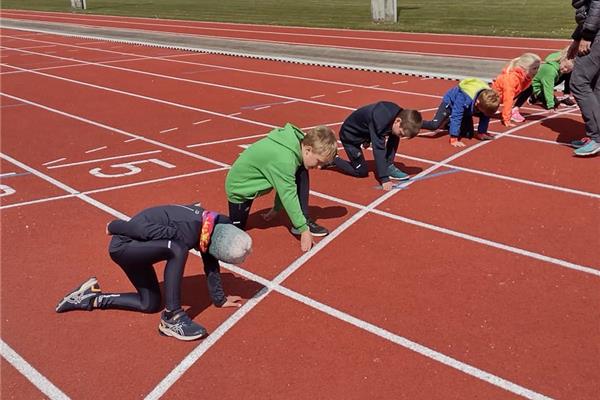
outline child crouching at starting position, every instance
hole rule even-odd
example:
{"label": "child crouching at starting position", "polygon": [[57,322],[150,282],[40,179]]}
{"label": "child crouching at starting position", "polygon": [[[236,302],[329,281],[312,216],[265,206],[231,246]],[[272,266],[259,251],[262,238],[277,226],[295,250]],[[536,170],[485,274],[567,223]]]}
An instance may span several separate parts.
{"label": "child crouching at starting position", "polygon": [[64,297],[55,308],[57,313],[74,310],[117,309],[153,313],[161,309],[161,292],[153,264],[165,260],[164,282],[165,308],[161,315],[158,331],[162,334],[186,341],[198,339],[207,336],[206,329],[192,320],[182,308],[180,303],[182,279],[189,250],[194,249],[199,250],[203,261],[209,295],[214,305],[218,307],[239,307],[241,298],[237,296],[226,296],[222,287],[218,260],[233,264],[242,263],[251,251],[252,241],[248,234],[232,225],[227,217],[201,208],[197,205],[167,205],[145,209],[128,221],[114,220],[107,225],[107,234],[112,235],[109,247],[109,253],[112,260],[120,266],[136,289],[138,293],[103,293],[95,276],[89,279]]}
{"label": "child crouching at starting position", "polygon": [[[449,123],[450,144],[455,147],[464,147],[461,137],[474,137],[480,140],[489,140],[494,138],[487,133],[490,118],[498,109],[500,102],[499,95],[482,80],[474,78],[468,78],[459,82],[458,86],[452,88],[445,94],[439,107],[433,119],[428,121],[423,121],[422,128],[435,131]],[[473,116],[479,117],[478,131],[474,136]]]}
{"label": "child crouching at starting position", "polygon": [[[567,58],[568,47],[561,51],[549,54],[533,79],[532,84],[529,91],[524,92],[525,96],[529,96],[529,100],[531,104],[541,103],[544,108],[548,110],[557,109],[561,103],[569,106],[576,105],[575,101],[569,96],[570,92],[570,78],[574,65],[574,60]],[[556,98],[554,88],[561,83],[564,83],[563,98]]]}
{"label": "child crouching at starting position", "polygon": [[492,88],[500,95],[500,99],[502,106],[502,124],[508,127],[512,127],[516,126],[512,122],[522,123],[525,119],[520,113],[519,108],[524,104],[527,99],[528,95],[518,96],[529,88],[540,66],[541,60],[538,55],[531,53],[524,53],[524,54],[510,61],[493,83]]}
{"label": "child crouching at starting position", "polygon": [[372,146],[376,169],[376,175],[384,190],[390,190],[394,186],[390,180],[408,180],[410,176],[396,167],[393,162],[401,139],[411,139],[416,135],[421,127],[422,121],[421,114],[415,110],[404,109],[394,103],[386,101],[381,101],[376,103],[364,106],[351,113],[346,119],[342,125],[339,136],[349,161],[344,160],[340,157],[335,157],[334,162],[335,167],[349,175],[362,178],[368,176],[368,167],[362,149]]}
{"label": "child crouching at starting position", "polygon": [[325,236],[330,232],[309,218],[309,178],[308,169],[315,169],[330,163],[337,151],[337,142],[334,134],[330,127],[321,126],[311,129],[305,134],[298,128],[288,123],[283,127],[271,131],[267,137],[256,142],[242,152],[229,171],[224,184],[229,204],[229,212],[232,222],[241,229],[245,229],[251,206],[255,198],[268,193],[274,188],[276,194],[274,207],[262,217],[268,221],[274,218],[281,208],[285,209],[292,224],[292,233],[300,236],[301,251],[308,251],[312,246],[312,236]]}

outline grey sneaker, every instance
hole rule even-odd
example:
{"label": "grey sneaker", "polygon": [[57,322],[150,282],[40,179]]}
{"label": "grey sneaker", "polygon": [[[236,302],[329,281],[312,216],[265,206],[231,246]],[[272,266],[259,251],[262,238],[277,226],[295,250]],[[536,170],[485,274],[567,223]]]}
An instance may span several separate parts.
{"label": "grey sneaker", "polygon": [[92,311],[94,299],[101,293],[101,290],[96,277],[92,277],[80,285],[64,297],[58,304],[55,309],[57,313],[60,313],[73,310],[85,310]]}
{"label": "grey sneaker", "polygon": [[[311,235],[316,237],[320,237],[328,235],[329,233],[328,229],[317,224],[316,222],[309,220],[308,225]],[[290,230],[292,234],[296,235],[300,235],[300,231],[293,227]]]}
{"label": "grey sneaker", "polygon": [[388,167],[387,171],[390,179],[403,181],[407,180],[411,177],[409,175],[405,173],[398,169],[395,165],[391,164]]}
{"label": "grey sneaker", "polygon": [[166,336],[170,336],[183,341],[191,341],[205,337],[209,334],[205,328],[191,320],[191,319],[182,308],[171,312],[163,311],[161,315],[161,320],[158,329],[160,334]]}

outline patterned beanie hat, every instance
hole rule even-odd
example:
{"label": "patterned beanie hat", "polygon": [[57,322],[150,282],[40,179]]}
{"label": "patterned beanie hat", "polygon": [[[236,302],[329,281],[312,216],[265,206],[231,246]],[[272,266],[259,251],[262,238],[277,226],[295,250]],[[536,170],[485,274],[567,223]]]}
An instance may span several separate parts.
{"label": "patterned beanie hat", "polygon": [[241,264],[251,252],[252,244],[252,239],[247,233],[231,224],[223,223],[217,223],[214,227],[210,240],[210,244],[208,248],[208,253],[212,255],[221,261],[232,264]]}

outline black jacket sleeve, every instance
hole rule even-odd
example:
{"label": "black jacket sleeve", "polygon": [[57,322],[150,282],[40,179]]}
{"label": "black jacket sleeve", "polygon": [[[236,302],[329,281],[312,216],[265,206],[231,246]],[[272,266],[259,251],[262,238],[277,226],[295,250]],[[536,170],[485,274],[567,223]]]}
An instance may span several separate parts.
{"label": "black jacket sleeve", "polygon": [[600,29],[600,0],[572,0],[573,7],[576,8],[575,18],[578,25],[572,35],[572,39],[579,40],[584,39],[590,41],[592,41],[598,33]]}
{"label": "black jacket sleeve", "polygon": [[144,241],[167,239],[175,239],[177,236],[177,229],[173,227],[154,223],[148,221],[141,218],[139,219],[133,219],[129,221],[117,220],[112,221],[108,226],[108,231],[112,234],[125,236],[135,240]]}
{"label": "black jacket sleeve", "polygon": [[397,114],[400,110],[398,106],[391,103],[381,102],[376,104],[373,109],[369,124],[369,130],[374,158],[376,165],[376,173],[379,180],[382,183],[389,181],[389,176],[387,168],[386,151],[386,136],[391,133],[391,127]]}
{"label": "black jacket sleeve", "polygon": [[217,259],[212,255],[205,253],[200,253],[203,261],[205,274],[210,298],[215,306],[220,307],[226,302],[226,297],[222,285],[220,273],[220,267]]}

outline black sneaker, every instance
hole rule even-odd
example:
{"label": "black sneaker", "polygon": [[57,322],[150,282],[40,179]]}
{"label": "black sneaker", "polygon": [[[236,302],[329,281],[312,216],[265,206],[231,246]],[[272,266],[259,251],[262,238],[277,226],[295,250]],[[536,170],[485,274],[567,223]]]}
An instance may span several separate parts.
{"label": "black sneaker", "polygon": [[56,312],[60,313],[73,310],[85,310],[92,311],[94,299],[102,292],[96,278],[92,277],[69,293],[60,301],[56,307]]}
{"label": "black sneaker", "polygon": [[205,328],[191,320],[191,319],[183,309],[181,309],[171,312],[163,311],[161,315],[161,320],[158,329],[160,334],[166,336],[170,336],[183,341],[191,341],[205,337],[209,334]]}
{"label": "black sneaker", "polygon": [[[316,237],[320,237],[328,235],[329,233],[328,229],[319,225],[313,221],[309,220],[308,225],[311,235]],[[291,233],[295,235],[300,235],[300,233],[296,228],[292,227],[291,229]]]}

